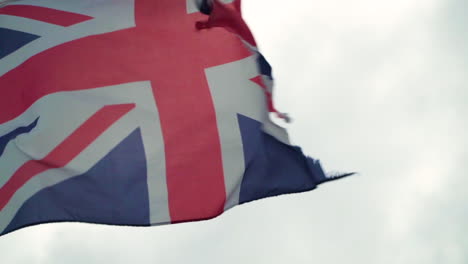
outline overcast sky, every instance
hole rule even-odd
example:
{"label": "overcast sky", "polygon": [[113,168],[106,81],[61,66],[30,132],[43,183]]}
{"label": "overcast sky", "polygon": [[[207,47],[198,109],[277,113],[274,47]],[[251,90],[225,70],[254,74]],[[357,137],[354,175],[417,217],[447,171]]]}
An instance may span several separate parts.
{"label": "overcast sky", "polygon": [[267,199],[237,207],[210,221],[146,228],[116,227],[85,224],[55,224],[26,228],[0,238],[1,263],[29,264],[96,263],[239,263],[402,264],[468,264],[468,200],[465,189],[468,184],[468,121],[468,21],[466,0],[329,0],[325,1],[309,0],[244,0],[244,14],[256,37],[261,49],[274,68],[276,80],[276,104],[280,110],[290,113],[295,122],[288,126],[292,140],[312,156],[321,160],[326,169],[360,171],[358,176],[322,185],[312,192]]}

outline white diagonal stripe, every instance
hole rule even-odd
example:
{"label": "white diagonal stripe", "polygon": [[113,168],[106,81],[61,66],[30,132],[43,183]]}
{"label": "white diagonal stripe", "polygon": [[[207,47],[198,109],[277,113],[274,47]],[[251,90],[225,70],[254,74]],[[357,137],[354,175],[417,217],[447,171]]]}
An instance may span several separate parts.
{"label": "white diagonal stripe", "polygon": [[62,33],[60,31],[64,30],[64,28],[58,25],[51,24],[36,20],[33,20],[26,18],[15,16],[10,15],[0,14],[0,27],[9,29],[23,32],[35,35],[42,36],[53,33],[58,34]]}

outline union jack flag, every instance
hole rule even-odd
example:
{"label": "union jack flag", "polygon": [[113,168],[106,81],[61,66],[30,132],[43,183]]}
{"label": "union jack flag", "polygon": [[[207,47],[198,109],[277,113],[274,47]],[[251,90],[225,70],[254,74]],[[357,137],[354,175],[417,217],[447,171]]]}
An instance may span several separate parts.
{"label": "union jack flag", "polygon": [[200,3],[196,0],[19,0],[0,3],[0,234],[5,234],[26,226],[49,222],[72,221],[139,226],[164,224],[213,218],[235,205],[274,195],[311,190],[321,183],[335,178],[326,176],[318,161],[304,156],[299,148],[290,145],[285,130],[270,121],[269,112],[275,112],[271,99],[271,68],[258,51],[253,37],[241,17],[240,0],[210,1],[210,15],[199,12]]}

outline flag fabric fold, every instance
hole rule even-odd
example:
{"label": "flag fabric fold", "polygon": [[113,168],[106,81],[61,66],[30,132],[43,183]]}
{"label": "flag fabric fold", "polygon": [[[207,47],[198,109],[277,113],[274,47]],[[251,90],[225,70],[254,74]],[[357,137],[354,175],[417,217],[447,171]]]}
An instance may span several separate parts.
{"label": "flag fabric fold", "polygon": [[305,156],[300,148],[290,144],[286,131],[270,120],[269,113],[273,112],[285,120],[290,119],[273,106],[273,80],[271,67],[259,51],[253,35],[242,18],[240,0],[163,0],[83,1],[18,0],[1,2],[0,12],[0,235],[31,225],[54,222],[83,222],[118,225],[147,226],[210,219],[239,204],[277,195],[309,191],[324,182],[343,177],[348,174],[332,177],[324,172],[318,160]]}

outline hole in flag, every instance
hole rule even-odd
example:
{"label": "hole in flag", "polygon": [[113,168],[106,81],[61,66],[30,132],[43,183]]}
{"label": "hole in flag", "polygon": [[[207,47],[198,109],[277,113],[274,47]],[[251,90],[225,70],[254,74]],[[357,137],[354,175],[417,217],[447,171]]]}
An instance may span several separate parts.
{"label": "hole in flag", "polygon": [[201,13],[208,15],[210,15],[212,11],[213,8],[211,0],[197,0],[197,5]]}

